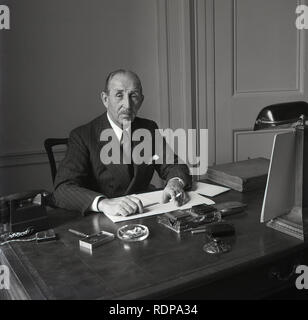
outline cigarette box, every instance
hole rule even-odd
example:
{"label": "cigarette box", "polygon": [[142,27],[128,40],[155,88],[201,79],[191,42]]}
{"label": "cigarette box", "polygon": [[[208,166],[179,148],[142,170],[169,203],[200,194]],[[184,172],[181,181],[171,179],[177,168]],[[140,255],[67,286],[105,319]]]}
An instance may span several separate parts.
{"label": "cigarette box", "polygon": [[114,234],[104,231],[100,231],[99,233],[92,235],[89,236],[83,239],[79,240],[80,247],[85,248],[91,251],[95,248],[103,244],[111,241],[115,238]]}

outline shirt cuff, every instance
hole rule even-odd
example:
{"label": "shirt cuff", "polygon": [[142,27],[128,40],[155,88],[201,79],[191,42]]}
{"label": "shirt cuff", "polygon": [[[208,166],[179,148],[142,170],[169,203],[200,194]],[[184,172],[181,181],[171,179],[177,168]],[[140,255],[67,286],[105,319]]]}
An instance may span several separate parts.
{"label": "shirt cuff", "polygon": [[92,203],[91,208],[90,206],[90,211],[96,212],[100,212],[98,209],[98,204],[99,200],[100,200],[105,197],[101,196],[97,196]]}
{"label": "shirt cuff", "polygon": [[176,179],[177,180],[182,184],[183,188],[185,187],[185,183],[184,182],[181,178],[177,177],[174,177],[170,179],[169,180],[168,182],[173,180]]}

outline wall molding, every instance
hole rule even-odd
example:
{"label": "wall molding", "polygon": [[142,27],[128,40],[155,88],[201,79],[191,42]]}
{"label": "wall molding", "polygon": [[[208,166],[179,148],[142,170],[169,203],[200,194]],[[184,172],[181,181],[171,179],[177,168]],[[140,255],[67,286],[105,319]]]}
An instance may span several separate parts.
{"label": "wall molding", "polygon": [[201,143],[209,143],[209,164],[215,163],[215,133],[216,129],[215,118],[215,69],[214,65],[215,57],[215,50],[214,46],[215,34],[214,0],[157,0],[158,42],[158,54],[160,93],[160,117],[162,127],[191,129],[209,129],[209,142],[200,141],[197,137],[197,154]]}
{"label": "wall molding", "polygon": [[[49,161],[46,152],[43,150],[40,150],[36,151],[28,151],[12,153],[8,153],[6,154],[0,155],[0,168],[5,168],[21,166],[38,165],[49,164]],[[56,162],[58,162],[62,160],[65,155],[66,150],[65,148],[54,151],[54,154]]]}
{"label": "wall molding", "polygon": [[[191,0],[191,36],[192,58],[192,114],[193,118],[192,121],[196,129],[208,129],[209,135],[208,141],[209,157],[209,165],[216,163],[216,146],[215,95],[215,5],[214,0]],[[197,144],[206,143],[198,139]]]}
{"label": "wall molding", "polygon": [[166,128],[192,128],[192,116],[191,107],[192,103],[191,86],[191,46],[190,31],[191,33],[190,1],[184,0],[157,0],[157,29],[158,51],[159,79],[160,101],[160,115],[161,127]]}
{"label": "wall molding", "polygon": [[[160,93],[160,112],[161,126],[170,128],[177,127],[203,129],[209,129],[209,164],[216,163],[216,140],[215,97],[215,0],[157,0],[157,24],[159,77]],[[203,142],[198,139],[197,146]]]}
{"label": "wall molding", "polygon": [[[238,79],[237,75],[238,65],[237,49],[238,45],[237,30],[237,16],[238,0],[233,0],[232,19],[233,43],[233,67],[232,65],[233,73],[233,96],[238,97],[250,95],[263,94],[303,94],[304,83],[303,82],[304,78],[303,73],[304,75],[304,48],[305,50],[303,32],[297,30],[296,55],[296,88],[278,88],[271,90],[261,90],[257,89],[253,90],[240,90],[238,87]],[[297,0],[298,5],[302,3],[302,0]]]}
{"label": "wall molding", "polygon": [[[169,61],[168,44],[169,40],[167,22],[168,24],[167,9],[167,0],[157,0],[157,31],[158,53],[159,79],[160,105],[160,121],[161,127],[166,128],[170,128],[170,107],[171,103],[170,90],[170,79],[168,69],[169,71]],[[167,115],[166,112],[166,106],[167,108]]]}

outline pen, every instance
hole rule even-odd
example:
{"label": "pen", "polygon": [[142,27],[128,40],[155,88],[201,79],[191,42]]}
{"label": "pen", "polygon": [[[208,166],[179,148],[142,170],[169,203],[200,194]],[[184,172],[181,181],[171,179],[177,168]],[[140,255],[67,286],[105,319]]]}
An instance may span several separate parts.
{"label": "pen", "polygon": [[72,229],[68,229],[68,231],[76,235],[83,237],[87,237],[90,236],[86,234]]}
{"label": "pen", "polygon": [[143,209],[148,208],[154,205],[159,204],[159,202],[155,202],[144,206]]}
{"label": "pen", "polygon": [[191,233],[194,234],[202,233],[206,232],[206,229],[197,229],[195,230],[191,230]]}
{"label": "pen", "polygon": [[182,195],[182,194],[180,191],[179,193],[174,196],[175,197],[170,198],[169,202],[173,200],[174,200]]}
{"label": "pen", "polygon": [[196,227],[192,227],[184,230],[186,232],[191,231],[202,230],[206,230],[207,229],[206,226],[202,225]]}

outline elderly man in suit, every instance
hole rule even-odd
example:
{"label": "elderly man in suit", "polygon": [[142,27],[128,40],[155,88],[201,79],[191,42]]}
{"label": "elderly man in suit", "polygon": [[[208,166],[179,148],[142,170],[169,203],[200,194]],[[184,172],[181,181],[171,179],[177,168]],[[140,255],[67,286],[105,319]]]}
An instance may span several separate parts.
{"label": "elderly man in suit", "polygon": [[[117,70],[108,75],[104,90],[101,95],[102,101],[107,110],[104,114],[87,124],[73,130],[70,134],[66,156],[59,166],[54,187],[54,199],[57,206],[71,210],[78,210],[84,213],[88,211],[104,212],[109,214],[125,216],[144,211],[141,201],[134,194],[147,190],[155,169],[160,177],[166,181],[162,202],[166,202],[174,199],[179,206],[185,201],[185,190],[191,186],[191,178],[188,167],[184,164],[178,164],[176,155],[174,164],[166,163],[160,163],[126,164],[125,162],[104,164],[101,158],[105,156],[101,152],[107,141],[101,141],[102,132],[107,129],[113,133],[113,138],[124,148],[122,143],[124,135],[129,134],[130,137],[136,129],[146,129],[151,133],[151,137],[155,139],[155,130],[159,128],[153,121],[136,117],[144,99],[140,79],[135,73],[125,70]],[[154,143],[151,155],[155,156]],[[131,142],[132,148],[135,142]]]}

